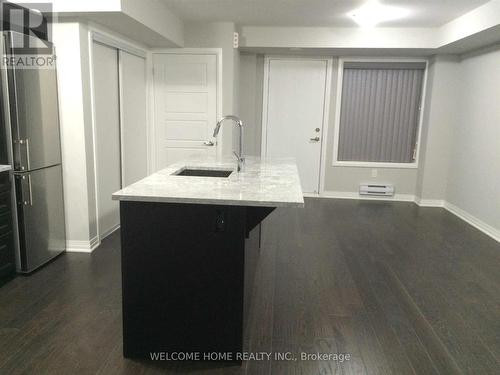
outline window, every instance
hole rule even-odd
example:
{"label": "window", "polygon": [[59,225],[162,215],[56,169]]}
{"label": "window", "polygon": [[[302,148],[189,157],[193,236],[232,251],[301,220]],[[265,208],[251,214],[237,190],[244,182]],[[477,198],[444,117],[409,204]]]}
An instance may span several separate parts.
{"label": "window", "polygon": [[336,144],[334,159],[334,165],[373,165],[372,163],[386,163],[390,166],[416,166],[418,135],[423,86],[426,62],[368,62],[364,61],[348,62],[344,61],[340,66],[341,72],[340,113],[337,117]]}

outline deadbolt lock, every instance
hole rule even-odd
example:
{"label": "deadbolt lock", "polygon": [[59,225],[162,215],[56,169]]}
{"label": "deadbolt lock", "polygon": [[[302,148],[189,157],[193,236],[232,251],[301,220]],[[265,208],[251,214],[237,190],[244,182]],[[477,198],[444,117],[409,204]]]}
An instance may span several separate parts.
{"label": "deadbolt lock", "polygon": [[316,128],[315,130],[316,132],[320,132],[320,128]]}

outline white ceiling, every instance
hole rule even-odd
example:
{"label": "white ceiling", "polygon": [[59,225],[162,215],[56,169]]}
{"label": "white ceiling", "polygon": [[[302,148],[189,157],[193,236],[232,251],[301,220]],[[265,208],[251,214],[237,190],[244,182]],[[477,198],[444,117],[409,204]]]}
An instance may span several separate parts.
{"label": "white ceiling", "polygon": [[[177,15],[182,19],[188,21],[202,21],[206,22],[231,21],[243,26],[313,26],[354,27],[358,26],[345,14],[364,4],[367,0],[161,0]],[[380,0],[382,4],[404,7],[409,9],[411,13],[407,18],[386,22],[378,26],[397,27],[428,27],[439,26],[489,1],[487,0]]]}

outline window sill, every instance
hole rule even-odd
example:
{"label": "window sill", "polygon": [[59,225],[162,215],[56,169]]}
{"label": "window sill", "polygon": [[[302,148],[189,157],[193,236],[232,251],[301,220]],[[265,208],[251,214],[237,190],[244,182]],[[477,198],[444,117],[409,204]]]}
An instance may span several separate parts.
{"label": "window sill", "polygon": [[418,169],[418,162],[410,163],[401,163],[379,162],[365,162],[343,161],[333,161],[331,166],[338,167],[349,167],[372,168],[385,168],[408,169]]}

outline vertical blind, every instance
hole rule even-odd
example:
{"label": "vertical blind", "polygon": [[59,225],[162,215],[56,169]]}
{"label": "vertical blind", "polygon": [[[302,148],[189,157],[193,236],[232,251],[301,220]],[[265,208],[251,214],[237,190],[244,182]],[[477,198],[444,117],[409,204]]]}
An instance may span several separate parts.
{"label": "vertical blind", "polygon": [[338,155],[337,160],[344,161],[388,162],[407,163],[413,162],[414,150],[416,146],[423,78],[426,63],[380,63],[354,62],[344,64],[342,91]]}

